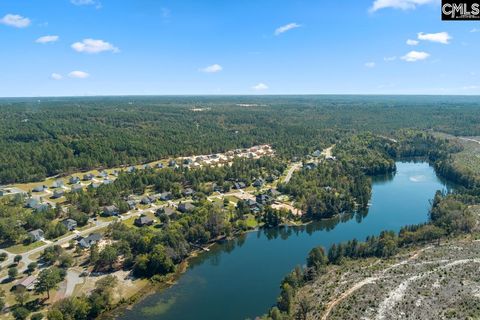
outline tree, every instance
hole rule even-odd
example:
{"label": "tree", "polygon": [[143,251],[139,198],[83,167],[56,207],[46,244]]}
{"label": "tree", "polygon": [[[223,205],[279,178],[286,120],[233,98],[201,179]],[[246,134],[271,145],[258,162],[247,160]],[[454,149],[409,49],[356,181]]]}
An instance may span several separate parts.
{"label": "tree", "polygon": [[14,263],[18,264],[22,259],[22,256],[20,255],[16,255],[14,258]]}
{"label": "tree", "polygon": [[63,279],[65,275],[64,271],[56,267],[50,267],[50,268],[42,270],[39,274],[37,283],[35,287],[35,292],[39,294],[47,292],[47,298],[50,299],[50,290],[57,288],[57,286]]}
{"label": "tree", "polygon": [[21,286],[16,286],[14,291],[15,299],[20,306],[24,306],[27,301],[29,298],[30,297],[28,292],[25,287]]}
{"label": "tree", "polygon": [[13,309],[12,313],[15,319],[18,320],[23,320],[27,319],[27,318],[30,313],[30,312],[27,308],[20,306],[22,307],[18,307],[14,309]]}
{"label": "tree", "polygon": [[18,269],[15,267],[10,267],[8,271],[8,274],[11,279],[15,279],[18,274]]}
{"label": "tree", "polygon": [[0,288],[0,312],[2,311],[5,306],[5,299],[4,301],[5,296],[5,292],[4,290]]}
{"label": "tree", "polygon": [[27,268],[27,272],[30,274],[34,272],[38,265],[37,262],[32,262],[28,264]]}
{"label": "tree", "polygon": [[313,249],[312,249],[309,254],[307,260],[307,267],[312,268],[313,268],[318,271],[318,270],[322,268],[328,263],[328,259],[323,248],[321,247],[317,247]]}

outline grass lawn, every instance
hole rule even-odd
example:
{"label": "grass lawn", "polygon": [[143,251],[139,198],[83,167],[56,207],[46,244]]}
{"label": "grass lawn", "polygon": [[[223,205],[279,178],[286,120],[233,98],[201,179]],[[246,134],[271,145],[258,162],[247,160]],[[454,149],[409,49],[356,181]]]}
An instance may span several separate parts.
{"label": "grass lawn", "polygon": [[233,196],[225,196],[225,198],[229,200],[229,201],[234,203],[237,204],[239,200],[237,197]]}
{"label": "grass lawn", "polygon": [[256,228],[258,225],[258,223],[253,215],[249,214],[245,215],[246,219],[245,218],[246,224],[249,228]]}
{"label": "grass lawn", "polygon": [[20,254],[31,250],[42,246],[42,245],[46,244],[45,242],[41,241],[36,241],[38,242],[34,242],[28,245],[21,244],[15,245],[5,249],[7,251],[14,254]]}

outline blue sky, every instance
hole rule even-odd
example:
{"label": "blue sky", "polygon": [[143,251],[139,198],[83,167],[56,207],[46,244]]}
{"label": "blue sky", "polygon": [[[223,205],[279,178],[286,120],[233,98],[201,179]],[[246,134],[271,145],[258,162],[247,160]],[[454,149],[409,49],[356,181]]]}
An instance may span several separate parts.
{"label": "blue sky", "polygon": [[0,96],[39,96],[163,94],[480,94],[480,22],[441,22],[439,0],[351,0],[335,1],[311,0],[107,0],[0,0]]}

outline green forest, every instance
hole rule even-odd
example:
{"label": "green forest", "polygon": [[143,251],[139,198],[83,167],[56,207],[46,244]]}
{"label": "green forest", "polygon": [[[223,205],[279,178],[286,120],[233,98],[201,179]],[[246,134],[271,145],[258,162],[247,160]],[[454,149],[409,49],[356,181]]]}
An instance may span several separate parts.
{"label": "green forest", "polygon": [[[419,96],[415,97],[393,96],[273,96],[257,97],[237,96],[233,97],[135,97],[4,99],[0,100],[0,183],[38,181],[52,175],[96,168],[142,163],[168,157],[197,154],[206,154],[264,143],[271,143],[280,156],[288,158],[304,155],[332,144],[349,133],[368,131],[387,135],[392,132],[403,128],[430,129],[458,135],[480,135],[480,114],[475,97],[437,97]],[[197,107],[204,111],[192,111]]]}

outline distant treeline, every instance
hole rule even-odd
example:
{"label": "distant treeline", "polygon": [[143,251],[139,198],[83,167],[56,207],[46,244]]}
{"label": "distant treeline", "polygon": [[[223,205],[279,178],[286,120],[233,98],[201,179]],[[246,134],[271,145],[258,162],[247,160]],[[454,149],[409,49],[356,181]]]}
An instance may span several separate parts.
{"label": "distant treeline", "polygon": [[[477,99],[466,97],[421,97],[316,96],[256,97],[239,96],[235,97],[138,97],[7,99],[0,99],[0,183],[22,182],[43,179],[50,175],[88,169],[141,163],[171,156],[214,153],[240,147],[246,147],[261,143],[271,143],[282,157],[303,156],[317,149],[321,149],[337,141],[348,133],[366,131],[386,133],[403,128],[432,129],[455,134],[480,135],[480,112]],[[191,111],[199,107],[202,111]]]}

